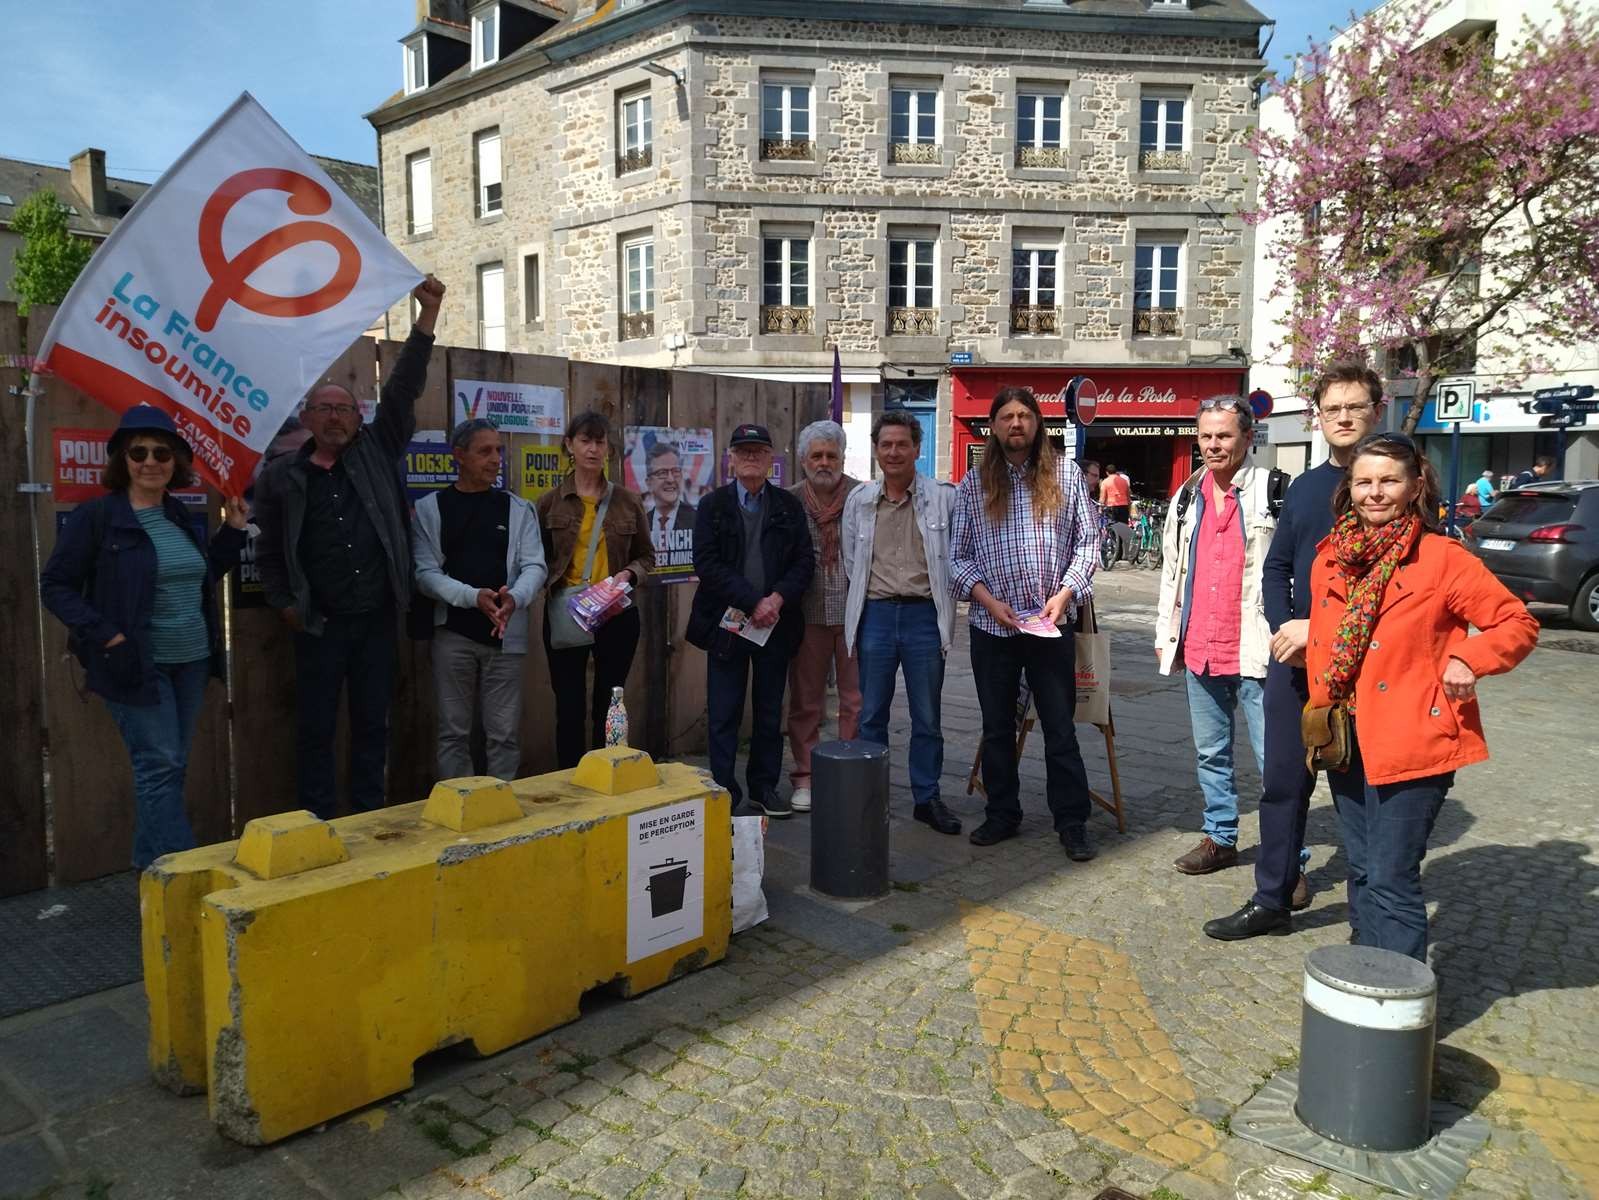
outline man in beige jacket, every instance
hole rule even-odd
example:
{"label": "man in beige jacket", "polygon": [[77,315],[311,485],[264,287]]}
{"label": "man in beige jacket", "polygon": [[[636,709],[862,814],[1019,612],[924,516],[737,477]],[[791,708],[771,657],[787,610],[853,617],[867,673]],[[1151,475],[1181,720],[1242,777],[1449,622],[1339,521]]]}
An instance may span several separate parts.
{"label": "man in beige jacket", "polygon": [[1197,422],[1203,465],[1180,489],[1164,531],[1164,551],[1156,630],[1156,649],[1162,675],[1180,666],[1186,678],[1199,781],[1205,802],[1201,841],[1173,864],[1184,874],[1207,874],[1237,862],[1238,800],[1233,748],[1237,709],[1243,709],[1258,768],[1264,764],[1263,688],[1271,639],[1262,598],[1262,569],[1275,524],[1274,478],[1281,473],[1244,464],[1251,445],[1253,418],[1246,400],[1224,395],[1203,401]]}

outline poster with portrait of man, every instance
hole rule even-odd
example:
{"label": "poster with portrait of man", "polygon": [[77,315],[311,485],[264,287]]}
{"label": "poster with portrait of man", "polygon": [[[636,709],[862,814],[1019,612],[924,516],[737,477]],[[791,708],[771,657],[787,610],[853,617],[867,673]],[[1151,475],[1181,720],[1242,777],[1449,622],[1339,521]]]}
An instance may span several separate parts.
{"label": "poster with portrait of man", "polygon": [[630,425],[625,432],[623,464],[624,485],[641,495],[655,551],[658,577],[665,583],[694,581],[693,534],[697,504],[714,486],[715,455],[714,430]]}

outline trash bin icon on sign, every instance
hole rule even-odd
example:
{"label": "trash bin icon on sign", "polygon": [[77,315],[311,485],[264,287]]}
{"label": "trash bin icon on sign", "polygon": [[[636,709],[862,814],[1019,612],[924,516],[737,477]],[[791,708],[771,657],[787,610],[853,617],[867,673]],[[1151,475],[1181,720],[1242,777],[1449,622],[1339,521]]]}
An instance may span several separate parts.
{"label": "trash bin icon on sign", "polygon": [[651,916],[655,919],[681,911],[684,905],[685,888],[689,873],[687,861],[669,858],[666,862],[649,866],[649,882],[646,889],[650,894]]}

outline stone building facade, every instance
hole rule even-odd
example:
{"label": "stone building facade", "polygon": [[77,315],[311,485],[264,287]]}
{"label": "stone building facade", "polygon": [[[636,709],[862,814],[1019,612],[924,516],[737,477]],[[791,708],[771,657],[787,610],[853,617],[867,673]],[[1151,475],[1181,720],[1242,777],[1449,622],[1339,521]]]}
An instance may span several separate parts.
{"label": "stone building facade", "polygon": [[[568,0],[568,12],[529,0],[420,0],[419,24],[405,44],[468,42],[473,58],[441,79],[422,79],[369,116],[379,133],[386,232],[407,255],[451,286],[441,329],[450,342],[638,364],[796,378],[826,378],[837,347],[848,379],[852,434],[873,404],[902,401],[923,412],[937,450],[927,464],[947,479],[964,468],[950,457],[960,429],[961,364],[1027,384],[1031,369],[1143,370],[1161,395],[1168,372],[1241,372],[1252,295],[1250,231],[1239,215],[1253,196],[1250,152],[1261,14],[1242,0],[949,0],[941,3],[724,0]],[[508,15],[542,15],[522,45],[487,46],[489,27],[504,31]],[[482,139],[498,132],[499,206],[484,201]],[[1122,413],[1131,422],[1182,415],[1172,411]],[[419,227],[417,190],[431,188]]]}

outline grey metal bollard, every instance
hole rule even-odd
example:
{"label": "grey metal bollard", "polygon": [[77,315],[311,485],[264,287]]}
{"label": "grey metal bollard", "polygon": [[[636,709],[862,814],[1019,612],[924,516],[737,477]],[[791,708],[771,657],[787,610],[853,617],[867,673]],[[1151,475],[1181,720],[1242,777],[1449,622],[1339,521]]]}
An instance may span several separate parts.
{"label": "grey metal bollard", "polygon": [[888,864],[889,832],[889,754],[886,746],[859,740],[825,742],[812,751],[811,885],[816,891],[839,898],[860,899],[885,895],[889,889]]}
{"label": "grey metal bollard", "polygon": [[1356,946],[1332,946],[1311,951],[1305,963],[1299,1084],[1295,1113],[1307,1128],[1339,1144],[1360,1149],[1391,1152],[1417,1149],[1430,1140],[1429,1114],[1435,1038],[1437,978],[1426,964],[1392,951]]}

